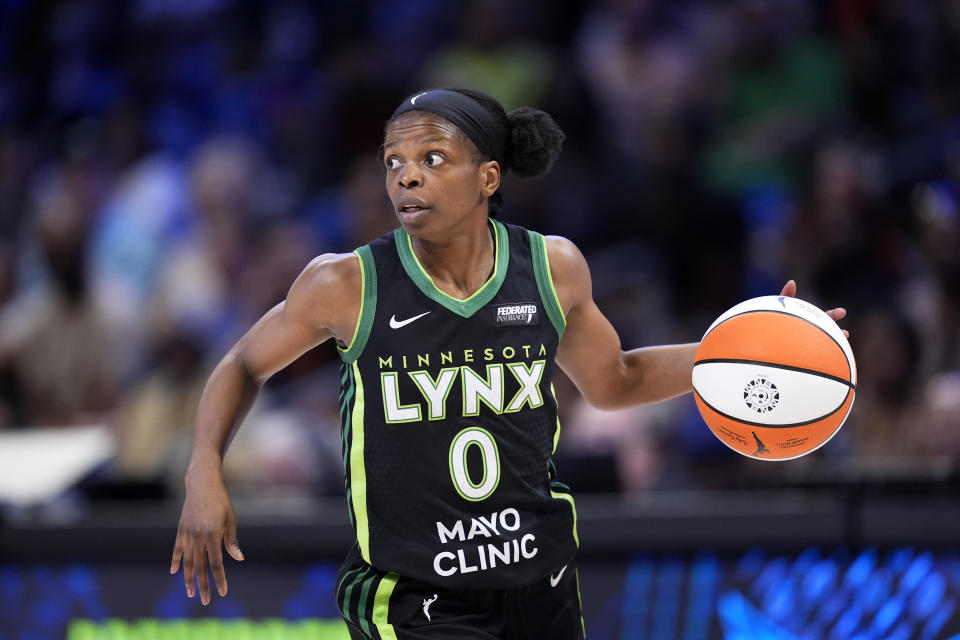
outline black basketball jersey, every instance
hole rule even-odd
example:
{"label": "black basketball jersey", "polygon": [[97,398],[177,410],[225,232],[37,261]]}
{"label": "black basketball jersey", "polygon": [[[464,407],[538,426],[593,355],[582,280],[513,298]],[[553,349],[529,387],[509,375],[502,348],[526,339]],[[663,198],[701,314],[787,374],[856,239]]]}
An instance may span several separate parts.
{"label": "black basketball jersey", "polygon": [[348,349],[341,349],[341,416],[348,509],[362,559],[378,568],[436,584],[462,588],[503,588],[533,583],[571,560],[578,546],[575,506],[566,486],[554,480],[553,454],[560,430],[552,384],[556,348],[566,324],[551,279],[543,235],[491,219],[496,249],[495,269],[489,280],[469,298],[461,301],[437,289],[415,256],[409,235],[400,228],[356,250],[362,266],[363,302],[356,330]]}

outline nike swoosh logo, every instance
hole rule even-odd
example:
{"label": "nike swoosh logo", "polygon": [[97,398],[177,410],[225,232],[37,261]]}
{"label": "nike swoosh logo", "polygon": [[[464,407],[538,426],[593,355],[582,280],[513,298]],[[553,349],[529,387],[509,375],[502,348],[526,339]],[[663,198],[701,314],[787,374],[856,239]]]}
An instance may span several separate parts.
{"label": "nike swoosh logo", "polygon": [[428,311],[413,317],[400,321],[396,320],[395,315],[391,316],[389,324],[392,329],[398,329],[403,327],[417,320],[422,317],[432,312]]}
{"label": "nike swoosh logo", "polygon": [[564,565],[558,573],[550,576],[550,583],[551,587],[556,587],[565,571],[568,565]]}
{"label": "nike swoosh logo", "polygon": [[411,99],[411,105],[415,105],[416,100],[420,97],[426,94],[428,92],[423,92],[419,94],[418,94],[412,98]]}

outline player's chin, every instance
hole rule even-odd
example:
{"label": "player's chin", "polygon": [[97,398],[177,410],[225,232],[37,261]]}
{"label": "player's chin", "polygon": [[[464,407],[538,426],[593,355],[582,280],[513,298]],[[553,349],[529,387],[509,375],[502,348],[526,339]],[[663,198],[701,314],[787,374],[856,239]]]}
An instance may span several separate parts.
{"label": "player's chin", "polygon": [[422,229],[428,223],[430,218],[431,208],[424,208],[411,211],[403,210],[397,210],[396,215],[400,224],[408,231],[415,229]]}

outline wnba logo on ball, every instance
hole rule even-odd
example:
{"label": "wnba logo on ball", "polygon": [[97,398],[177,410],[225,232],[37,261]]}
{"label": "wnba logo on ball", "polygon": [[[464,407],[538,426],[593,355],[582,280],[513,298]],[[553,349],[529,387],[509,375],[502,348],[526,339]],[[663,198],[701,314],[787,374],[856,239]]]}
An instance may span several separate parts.
{"label": "wnba logo on ball", "polygon": [[761,375],[748,383],[743,392],[744,400],[747,406],[754,411],[761,414],[769,412],[776,408],[779,403],[780,397],[778,388],[768,379]]}

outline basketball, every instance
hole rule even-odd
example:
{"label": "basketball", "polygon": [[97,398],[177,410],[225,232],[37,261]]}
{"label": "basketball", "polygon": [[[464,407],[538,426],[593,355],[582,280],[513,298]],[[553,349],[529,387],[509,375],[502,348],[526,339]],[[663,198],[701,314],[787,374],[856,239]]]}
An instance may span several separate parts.
{"label": "basketball", "polygon": [[692,376],[696,404],[707,426],[727,446],[748,457],[764,460],[787,460],[808,454],[828,442],[841,428],[853,404],[857,379],[856,364],[849,343],[836,323],[816,306],[799,299],[783,296],[764,296],[742,302],[724,313],[708,328],[696,353]]}

